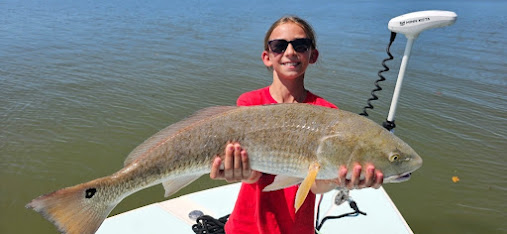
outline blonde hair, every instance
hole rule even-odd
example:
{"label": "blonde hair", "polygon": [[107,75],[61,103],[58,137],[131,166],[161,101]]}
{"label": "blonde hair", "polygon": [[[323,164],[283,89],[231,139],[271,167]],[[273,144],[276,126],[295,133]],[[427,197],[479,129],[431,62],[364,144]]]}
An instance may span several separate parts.
{"label": "blonde hair", "polygon": [[309,23],[302,19],[296,16],[284,16],[273,23],[269,29],[266,33],[264,40],[264,50],[268,52],[268,46],[269,38],[275,28],[280,25],[287,23],[293,23],[301,27],[305,33],[307,37],[307,38],[311,39],[312,42],[311,49],[316,49],[316,36],[314,31],[312,27]]}

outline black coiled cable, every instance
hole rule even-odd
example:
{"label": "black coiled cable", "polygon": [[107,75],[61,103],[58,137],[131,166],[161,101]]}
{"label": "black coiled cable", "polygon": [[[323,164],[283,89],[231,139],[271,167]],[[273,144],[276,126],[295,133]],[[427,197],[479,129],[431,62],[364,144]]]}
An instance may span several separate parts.
{"label": "black coiled cable", "polygon": [[379,86],[379,82],[386,80],[381,73],[389,71],[389,69],[385,63],[388,61],[392,60],[394,58],[390,52],[390,48],[396,36],[396,33],[392,32],[391,33],[390,41],[387,47],[386,51],[389,57],[385,59],[382,62],[382,66],[385,68],[378,72],[378,77],[379,75],[380,79],[376,80],[374,84],[375,84],[376,88],[371,91],[371,95],[372,97],[367,100],[367,104],[368,105],[363,108],[363,112],[359,115],[368,116],[368,114],[365,109],[374,109],[373,104],[372,106],[371,101],[376,100],[378,100],[378,98],[375,94],[375,92],[380,91],[383,89]]}
{"label": "black coiled cable", "polygon": [[218,219],[216,219],[208,215],[202,215],[196,219],[197,224],[192,225],[192,230],[197,234],[225,234],[224,227],[226,222],[227,222],[229,215],[227,215]]}

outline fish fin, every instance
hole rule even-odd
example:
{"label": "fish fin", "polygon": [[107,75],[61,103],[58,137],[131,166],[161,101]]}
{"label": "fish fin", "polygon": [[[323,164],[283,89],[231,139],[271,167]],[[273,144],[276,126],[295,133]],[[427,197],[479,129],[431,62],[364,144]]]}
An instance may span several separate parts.
{"label": "fish fin", "polygon": [[303,180],[302,178],[292,177],[287,176],[283,175],[277,175],[272,183],[265,187],[262,191],[265,192],[273,191],[281,189],[294,185],[301,183]]}
{"label": "fish fin", "polygon": [[162,184],[164,188],[165,192],[164,197],[168,197],[172,195],[178,191],[191,183],[199,178],[202,175],[190,175],[192,176],[181,177],[177,179],[164,181]]}
{"label": "fish fin", "polygon": [[103,202],[106,194],[98,185],[95,180],[87,183],[74,186],[58,190],[52,193],[43,195],[33,200],[25,206],[38,212],[55,225],[61,233],[95,233],[114,207],[122,200],[120,199],[110,203]]}
{"label": "fish fin", "polygon": [[307,176],[306,177],[301,184],[296,194],[295,202],[294,205],[296,212],[297,212],[302,205],[315,181],[318,172],[320,168],[320,165],[316,162],[315,162],[310,165]]}
{"label": "fish fin", "polygon": [[200,110],[196,112],[192,115],[181,121],[173,124],[161,130],[146,140],[141,144],[134,149],[127,157],[124,163],[124,167],[137,159],[147,154],[162,144],[169,139],[174,135],[181,131],[185,128],[199,122],[216,115],[227,112],[234,109],[239,108],[236,106],[216,106],[214,107],[210,107]]}

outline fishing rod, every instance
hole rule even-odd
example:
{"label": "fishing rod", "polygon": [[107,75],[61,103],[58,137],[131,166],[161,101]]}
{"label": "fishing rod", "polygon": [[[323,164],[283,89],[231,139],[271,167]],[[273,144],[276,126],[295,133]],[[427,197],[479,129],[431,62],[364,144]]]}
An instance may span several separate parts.
{"label": "fishing rod", "polygon": [[378,83],[385,80],[381,73],[388,71],[389,69],[385,64],[386,61],[394,59],[390,52],[390,47],[395,38],[396,33],[403,33],[407,38],[407,42],[402,59],[398,76],[390,107],[389,113],[387,118],[383,125],[387,130],[394,132],[395,125],[394,118],[396,111],[403,80],[413,44],[415,40],[423,30],[448,26],[454,24],[457,18],[457,14],[451,11],[431,10],[428,11],[421,11],[405,14],[391,19],[388,24],[388,28],[391,32],[391,37],[390,42],[387,48],[387,53],[390,57],[383,60],[382,64],[384,70],[379,71],[378,75],[380,78],[375,83],[376,88],[371,92],[372,98],[368,99],[367,104],[363,109],[363,113],[360,113],[360,115],[368,116],[366,109],[373,109],[371,101],[379,99],[374,93],[383,89],[378,84]]}

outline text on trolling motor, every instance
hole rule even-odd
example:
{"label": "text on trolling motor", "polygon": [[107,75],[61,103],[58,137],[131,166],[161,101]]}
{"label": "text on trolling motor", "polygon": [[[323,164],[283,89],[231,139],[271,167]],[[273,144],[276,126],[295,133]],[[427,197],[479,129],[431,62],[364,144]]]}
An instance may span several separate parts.
{"label": "text on trolling motor", "polygon": [[423,22],[430,21],[430,18],[429,17],[425,17],[423,18],[411,20],[403,21],[400,22],[400,26],[404,26],[410,24]]}

